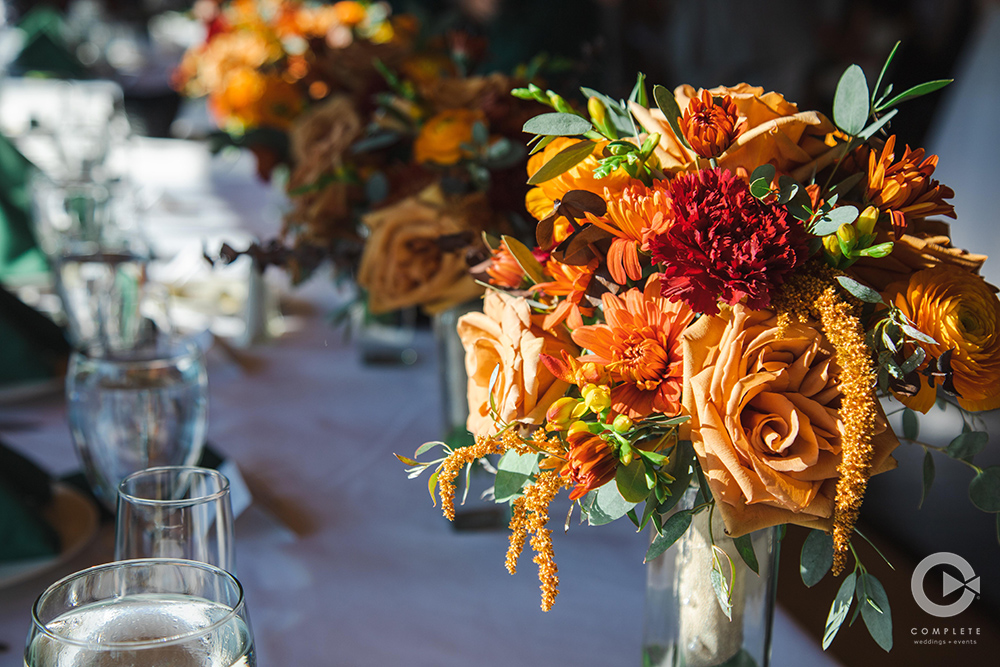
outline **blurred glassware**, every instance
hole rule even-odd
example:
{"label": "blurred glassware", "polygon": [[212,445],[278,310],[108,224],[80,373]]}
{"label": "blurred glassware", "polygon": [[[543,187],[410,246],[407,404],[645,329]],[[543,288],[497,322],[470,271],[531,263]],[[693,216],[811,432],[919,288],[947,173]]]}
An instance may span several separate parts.
{"label": "blurred glassware", "polygon": [[209,563],[232,573],[236,572],[233,518],[229,479],[217,470],[197,467],[170,466],[153,468],[134,473],[125,478],[118,487],[118,509],[116,519],[115,560],[125,560],[139,558],[181,558]]}
{"label": "blurred glassware", "polygon": [[198,461],[204,444],[207,421],[207,374],[200,349],[190,341],[167,338],[127,350],[109,350],[98,346],[86,352],[75,352],[71,355],[66,383],[70,429],[87,478],[96,496],[111,510],[116,508],[118,485],[127,475],[150,467],[192,465]]}
{"label": "blurred glassware", "polygon": [[166,665],[189,665],[201,667],[256,667],[251,625],[241,584],[231,574],[209,564],[173,559],[141,559],[104,564],[72,574],[49,587],[36,601],[32,610],[32,625],[27,638],[24,659],[25,667],[103,666],[108,667],[150,667]]}

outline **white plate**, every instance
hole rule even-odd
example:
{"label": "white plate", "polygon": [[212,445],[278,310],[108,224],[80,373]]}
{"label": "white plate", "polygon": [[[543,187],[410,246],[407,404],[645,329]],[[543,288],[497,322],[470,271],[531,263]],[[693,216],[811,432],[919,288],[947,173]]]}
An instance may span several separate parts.
{"label": "white plate", "polygon": [[59,553],[55,555],[18,561],[0,563],[0,589],[32,578],[71,559],[83,549],[96,535],[99,525],[99,517],[97,508],[91,500],[71,486],[56,481],[53,485],[53,499],[43,513],[43,517],[55,530],[59,536],[61,548]]}

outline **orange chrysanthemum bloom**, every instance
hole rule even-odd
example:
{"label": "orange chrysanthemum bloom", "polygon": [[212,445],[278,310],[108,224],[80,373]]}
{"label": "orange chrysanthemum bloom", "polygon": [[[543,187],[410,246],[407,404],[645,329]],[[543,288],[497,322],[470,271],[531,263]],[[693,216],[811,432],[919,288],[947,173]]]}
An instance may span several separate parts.
{"label": "orange chrysanthemum bloom", "polygon": [[873,150],[869,155],[869,162],[865,202],[890,212],[894,229],[901,233],[905,231],[909,219],[928,217],[934,215],[944,215],[952,218],[956,217],[953,206],[943,201],[954,196],[953,190],[931,178],[939,160],[937,154],[924,158],[924,149],[912,150],[906,145],[902,158],[893,165],[896,136],[892,135],[887,141],[880,154]]}
{"label": "orange chrysanthemum bloom", "polygon": [[[570,190],[586,190],[599,194],[609,191],[612,197],[617,196],[632,179],[623,169],[619,169],[603,179],[594,178],[593,172],[598,166],[598,159],[608,142],[599,142],[590,156],[569,170],[529,190],[526,196],[526,207],[529,213],[540,221],[552,212],[555,200],[560,199]],[[527,165],[527,172],[529,177],[534,174],[545,164],[561,151],[579,141],[575,138],[559,137],[549,143],[545,148],[529,158]],[[557,232],[556,239],[566,238],[564,233],[561,237]]]}
{"label": "orange chrysanthemum bloom", "polygon": [[633,419],[643,418],[654,412],[673,415],[680,412],[683,371],[683,354],[679,338],[681,334],[694,315],[693,311],[683,302],[672,302],[660,296],[660,281],[657,275],[648,280],[644,292],[633,288],[620,297],[609,293],[601,297],[606,323],[580,327],[571,333],[574,342],[592,352],[579,358],[581,362],[593,361],[604,366],[615,382],[611,394],[611,410],[617,414],[626,414]]}
{"label": "orange chrysanthemum bloom", "polygon": [[[919,330],[932,337],[937,344],[922,344],[929,356],[936,358],[950,350],[953,381],[959,405],[966,410],[990,410],[1000,407],[1000,301],[989,284],[976,274],[946,266],[939,266],[914,273],[907,284],[889,285],[888,292],[896,292],[894,302]],[[920,389],[914,397],[897,396],[907,407],[926,413],[934,404],[937,393],[929,378],[920,375]]]}
{"label": "orange chrysanthemum bloom", "polygon": [[491,263],[486,267],[486,272],[490,278],[490,283],[501,288],[516,289],[520,287],[524,279],[524,272],[520,265],[510,252],[505,242],[501,241],[500,245],[492,252]]}
{"label": "orange chrysanthemum bloom", "polygon": [[536,284],[531,290],[542,292],[553,297],[562,297],[553,311],[547,314],[543,322],[543,328],[549,331],[565,320],[571,329],[583,326],[582,315],[590,316],[593,312],[593,308],[580,305],[585,295],[591,280],[599,264],[599,260],[595,258],[585,266],[568,265],[551,258],[546,263],[546,272],[553,280]]}
{"label": "orange chrysanthemum bloom", "polygon": [[600,218],[588,214],[589,221],[614,235],[607,257],[608,267],[612,277],[618,283],[624,285],[627,277],[637,282],[643,277],[638,250],[648,250],[647,242],[650,237],[667,232],[672,218],[672,208],[666,181],[655,181],[651,187],[639,181],[633,181],[617,196],[606,190],[604,195],[608,208],[607,216]]}
{"label": "orange chrysanthemum bloom", "polygon": [[416,163],[435,163],[441,165],[450,165],[458,163],[465,155],[463,144],[470,144],[473,138],[473,127],[476,122],[484,122],[485,118],[481,110],[452,109],[443,111],[430,118],[422,127],[413,145],[413,156]]}
{"label": "orange chrysanthemum bloom", "polygon": [[694,151],[701,157],[708,159],[718,157],[726,151],[744,129],[747,123],[739,123],[739,112],[733,99],[725,94],[715,97],[707,90],[703,90],[701,98],[693,97],[679,122],[682,132]]}
{"label": "orange chrysanthemum bloom", "polygon": [[574,487],[569,496],[570,500],[575,501],[590,491],[601,487],[615,477],[617,458],[608,443],[599,436],[584,430],[570,433],[567,437],[569,447],[565,460],[551,457],[542,462],[542,468],[557,468],[560,475],[568,480]]}
{"label": "orange chrysanthemum bloom", "polygon": [[227,77],[222,88],[212,93],[209,98],[209,107],[221,122],[234,123],[244,128],[263,126],[285,129],[289,128],[293,119],[300,111],[303,103],[301,95],[297,88],[280,77],[272,74],[265,74],[248,67],[238,69]]}

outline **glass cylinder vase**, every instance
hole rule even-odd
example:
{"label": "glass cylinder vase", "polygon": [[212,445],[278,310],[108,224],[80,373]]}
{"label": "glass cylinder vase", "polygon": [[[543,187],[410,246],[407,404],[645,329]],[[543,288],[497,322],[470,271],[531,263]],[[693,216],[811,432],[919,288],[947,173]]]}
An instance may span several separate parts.
{"label": "glass cylinder vase", "polygon": [[[733,540],[726,535],[720,513],[703,510],[693,515],[690,527],[667,551],[647,564],[647,582],[643,640],[642,667],[765,667],[769,664],[780,544],[776,528],[763,529],[750,534],[760,573],[755,573],[743,562]],[[731,620],[724,612],[712,583],[713,555],[713,542],[730,557],[719,556],[723,577],[728,580],[730,559],[734,565],[731,593]],[[688,489],[670,514],[694,507],[697,487]]]}
{"label": "glass cylinder vase", "polygon": [[435,314],[432,319],[437,350],[443,413],[444,440],[454,447],[472,443],[467,427],[469,408],[467,397],[468,393],[468,376],[465,363],[465,350],[457,332],[457,324],[460,317],[468,313],[482,311],[482,301],[478,300],[461,304]]}

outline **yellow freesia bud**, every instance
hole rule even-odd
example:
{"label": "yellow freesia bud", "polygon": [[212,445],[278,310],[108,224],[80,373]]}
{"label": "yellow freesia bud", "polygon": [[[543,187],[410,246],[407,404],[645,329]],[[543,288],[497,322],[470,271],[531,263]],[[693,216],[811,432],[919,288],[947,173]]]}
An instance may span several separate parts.
{"label": "yellow freesia bud", "polygon": [[836,233],[836,234],[840,241],[849,246],[856,240],[856,233],[854,227],[850,224],[845,224],[840,225]]}
{"label": "yellow freesia bud", "polygon": [[574,415],[575,409],[581,404],[579,400],[571,397],[561,397],[551,404],[546,413],[546,422],[555,429],[560,430],[566,428],[574,417],[579,415]]}
{"label": "yellow freesia bud", "polygon": [[603,125],[606,117],[606,109],[604,103],[598,98],[592,95],[588,100],[587,108],[593,122],[597,125]]}
{"label": "yellow freesia bud", "polygon": [[840,245],[836,237],[832,235],[829,235],[822,238],[823,244],[827,252],[834,258],[839,258],[841,255]]}
{"label": "yellow freesia bud", "polygon": [[620,414],[613,420],[613,427],[616,432],[621,433],[625,433],[633,427],[633,420],[625,414]]}
{"label": "yellow freesia bud", "polygon": [[869,235],[873,233],[874,227],[879,217],[880,213],[879,209],[873,206],[868,206],[860,215],[855,224],[860,235]]}
{"label": "yellow freesia bud", "polygon": [[599,413],[610,407],[610,388],[605,385],[587,384],[580,390],[585,404],[589,410],[595,413]]}
{"label": "yellow freesia bud", "polygon": [[590,432],[589,424],[585,422],[581,421],[575,421],[570,424],[568,431],[568,435],[580,432]]}

